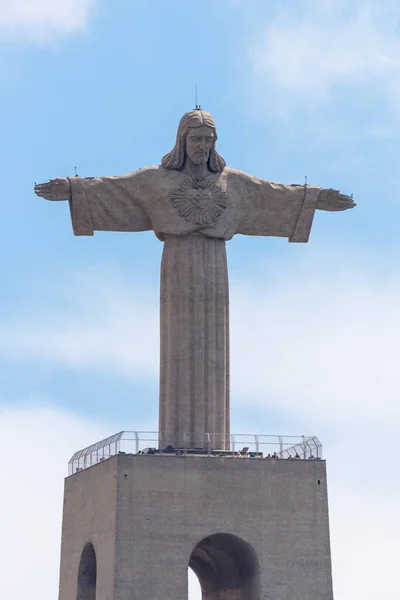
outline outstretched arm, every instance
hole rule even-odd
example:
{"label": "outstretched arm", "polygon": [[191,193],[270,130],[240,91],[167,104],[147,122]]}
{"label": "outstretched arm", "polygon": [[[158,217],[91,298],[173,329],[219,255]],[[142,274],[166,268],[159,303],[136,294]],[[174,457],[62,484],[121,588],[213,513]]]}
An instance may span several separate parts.
{"label": "outstretched arm", "polygon": [[74,177],[67,179],[54,179],[47,183],[35,185],[35,194],[49,200],[69,200],[72,224],[75,235],[93,235],[94,230],[113,231],[139,231],[152,230],[151,223],[137,193],[134,174],[118,177],[107,177],[83,179],[79,177]]}
{"label": "outstretched arm", "polygon": [[346,210],[355,206],[352,197],[342,194],[339,191],[331,189],[323,189],[315,187],[308,188],[305,184],[304,189],[303,198],[300,204],[300,208],[291,235],[288,236],[290,242],[306,243],[308,241],[314,218],[315,210],[338,211]]}
{"label": "outstretched arm", "polygon": [[316,209],[334,211],[340,211],[356,206],[351,197],[340,194],[337,190],[323,189],[313,186],[306,186],[277,184],[247,176],[243,174],[240,183],[242,198],[242,213],[237,233],[248,235],[287,237],[291,242],[307,242],[309,237],[315,212]]}

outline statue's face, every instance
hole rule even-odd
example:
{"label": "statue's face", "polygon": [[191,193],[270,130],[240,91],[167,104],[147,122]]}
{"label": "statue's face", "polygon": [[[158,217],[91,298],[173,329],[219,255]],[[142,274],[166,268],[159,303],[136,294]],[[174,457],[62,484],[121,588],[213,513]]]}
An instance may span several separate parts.
{"label": "statue's face", "polygon": [[214,133],[211,127],[203,125],[199,127],[189,129],[186,139],[186,152],[191,161],[195,164],[204,164],[208,162],[210,151],[214,141]]}

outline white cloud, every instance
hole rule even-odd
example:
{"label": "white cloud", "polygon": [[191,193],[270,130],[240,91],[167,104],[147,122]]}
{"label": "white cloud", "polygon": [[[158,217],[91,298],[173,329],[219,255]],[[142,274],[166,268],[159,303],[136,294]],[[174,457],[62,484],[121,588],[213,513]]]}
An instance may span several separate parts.
{"label": "white cloud", "polygon": [[[400,493],[386,495],[383,490],[375,491],[374,474],[371,470],[369,481],[362,490],[355,492],[351,486],[347,487],[342,484],[340,477],[329,479],[330,501],[330,524],[335,598],[342,600],[353,600],[358,597],[367,600],[375,600],[381,598],[396,600],[398,593],[397,571],[398,567],[398,542],[400,535],[400,523],[398,512]],[[357,453],[346,459],[343,455],[335,459],[337,464],[346,460],[352,461],[354,472],[362,460],[368,461],[367,452],[363,455],[354,448],[349,448]],[[392,465],[396,470],[396,461]],[[328,462],[328,476],[330,470]]]}
{"label": "white cloud", "polygon": [[190,568],[189,570],[188,575],[189,599],[187,600],[201,600],[202,596],[200,585],[196,575],[194,573]]}
{"label": "white cloud", "polygon": [[[356,597],[373,600],[382,594],[389,599],[395,598],[397,544],[400,537],[400,522],[397,516],[400,494],[398,471],[397,426],[400,416],[400,380],[398,376],[400,327],[400,260],[392,254],[386,266],[365,255],[361,262],[349,251],[347,255],[326,251],[318,256],[292,259],[290,265],[283,259],[249,265],[248,277],[232,272],[232,385],[234,397],[243,399],[251,414],[251,407],[280,410],[292,421],[311,428],[303,433],[321,433],[322,440],[327,442],[334,575],[336,594],[343,600],[352,600]],[[135,380],[143,371],[145,377],[156,378],[158,367],[158,290],[131,288],[102,269],[102,275],[94,274],[58,285],[53,281],[44,306],[25,317],[17,313],[0,326],[0,353],[17,361],[55,362],[82,369],[108,369]],[[14,514],[7,536],[13,537],[6,572],[12,573],[17,548],[24,538],[30,553],[39,535],[39,523],[44,524],[40,547],[32,567],[31,589],[47,591],[39,596],[46,600],[54,597],[57,576],[61,507],[61,479],[65,472],[65,463],[72,451],[112,432],[97,432],[84,423],[80,442],[71,433],[77,425],[63,415],[47,417],[29,412],[0,417],[4,447],[14,448],[15,439],[23,440],[3,463],[2,480],[8,480],[17,491],[28,483],[32,492],[32,503],[20,524],[17,518],[23,499],[0,507],[0,514]],[[18,581],[19,595],[3,594],[18,600],[26,596],[25,581]],[[58,440],[53,455],[47,454],[53,440]],[[258,413],[254,421],[254,431],[261,430]],[[37,455],[40,467],[36,479],[34,467]],[[27,534],[25,524],[32,523],[32,534]],[[65,286],[67,294],[59,292]]]}
{"label": "white cloud", "polygon": [[[57,598],[63,488],[63,478],[67,472],[67,462],[73,452],[110,434],[110,429],[51,407],[27,406],[8,408],[3,404],[0,414],[0,438],[3,450],[3,458],[0,462],[0,480],[3,484],[0,499],[1,530],[0,561],[3,573],[0,586],[1,596],[10,600],[53,600]],[[356,431],[354,439],[341,445],[340,452],[334,454],[328,464],[331,516],[331,534],[336,597],[347,600],[361,597],[365,600],[374,600],[381,596],[391,600],[396,598],[397,582],[398,540],[400,536],[400,524],[398,513],[400,495],[396,478],[397,455],[394,440],[387,445],[382,444],[379,453],[379,462],[391,466],[393,472],[382,481],[379,470],[371,459],[372,453],[369,449],[357,448]],[[368,467],[369,477],[364,486],[358,489],[355,483],[358,469],[364,464]],[[190,574],[190,600],[200,600],[199,586],[195,576]],[[24,577],[21,577],[21,556],[30,558],[24,561]],[[347,481],[342,473],[353,473],[353,481]]]}
{"label": "white cloud", "polygon": [[6,352],[9,356],[44,359],[68,365],[80,370],[95,369],[117,372],[129,377],[157,377],[158,371],[158,292],[148,293],[141,286],[133,287],[122,285],[107,269],[103,269],[101,274],[90,275],[86,274],[64,282],[66,293],[58,295],[54,299],[58,306],[57,310],[49,310],[48,306],[30,307],[30,317],[18,316],[16,321],[11,325],[0,323],[0,351]]}
{"label": "white cloud", "polygon": [[[111,432],[99,425],[49,407],[22,406],[16,409],[7,408],[3,404],[0,408],[0,439],[2,450],[2,458],[0,462],[0,479],[1,483],[0,506],[1,532],[0,557],[1,571],[0,594],[3,599],[22,600],[29,598],[36,600],[54,600],[58,595],[59,554],[61,534],[61,524],[63,489],[63,479],[67,474],[67,463],[74,451],[106,436]],[[23,577],[21,569],[23,563]]]}
{"label": "white cloud", "polygon": [[242,276],[240,282],[234,282],[232,293],[232,388],[253,403],[273,405],[287,411],[309,416],[309,420],[320,423],[328,415],[331,423],[346,420],[348,427],[387,424],[400,417],[400,379],[397,372],[400,361],[400,318],[398,307],[400,300],[400,278],[398,274],[398,260],[394,257],[391,272],[383,274],[382,266],[371,263],[367,269],[352,256],[322,256],[306,266],[298,261],[282,275],[278,268],[287,269],[285,264],[258,266],[263,279],[257,283]]}
{"label": "white cloud", "polygon": [[84,29],[87,23],[96,0],[0,0],[0,37],[14,37],[23,36],[46,39],[50,36],[68,34]]}
{"label": "white cloud", "polygon": [[251,57],[254,74],[261,85],[268,87],[270,93],[264,96],[264,102],[272,95],[275,104],[278,96],[287,106],[280,107],[283,113],[290,106],[310,101],[326,100],[339,86],[362,90],[367,87],[371,98],[380,98],[387,103],[398,113],[398,102],[400,95],[400,37],[399,33],[400,7],[394,0],[356,0],[350,3],[343,0],[301,0],[289,7],[283,5],[266,27],[260,39],[251,42]]}

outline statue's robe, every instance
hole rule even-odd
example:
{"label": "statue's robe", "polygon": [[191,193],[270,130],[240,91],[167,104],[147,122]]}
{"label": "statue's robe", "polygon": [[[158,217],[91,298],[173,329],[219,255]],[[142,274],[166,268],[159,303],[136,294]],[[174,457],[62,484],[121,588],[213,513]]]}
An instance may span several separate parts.
{"label": "statue's robe", "polygon": [[93,235],[94,231],[122,231],[131,232],[152,230],[164,244],[161,272],[161,319],[160,416],[159,433],[161,446],[225,448],[229,441],[229,295],[225,242],[236,234],[285,237],[294,242],[307,242],[321,188],[276,184],[255,178],[227,167],[222,173],[210,173],[206,185],[217,184],[210,191],[216,202],[207,218],[202,211],[194,211],[191,180],[182,172],[161,167],[149,167],[123,176],[82,179],[78,177],[70,178],[71,188],[70,208],[75,235]]}

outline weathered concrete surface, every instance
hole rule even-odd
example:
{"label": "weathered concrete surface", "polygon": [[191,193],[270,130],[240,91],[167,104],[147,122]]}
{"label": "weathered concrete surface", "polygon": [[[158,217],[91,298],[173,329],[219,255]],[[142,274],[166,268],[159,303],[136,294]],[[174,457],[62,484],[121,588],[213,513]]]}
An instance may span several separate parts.
{"label": "weathered concrete surface", "polygon": [[132,232],[152,230],[165,243],[162,262],[161,291],[160,445],[203,447],[207,434],[211,434],[211,444],[223,448],[229,436],[229,359],[228,282],[224,242],[237,234],[286,237],[292,242],[308,242],[315,210],[341,211],[354,207],[353,199],[334,190],[311,186],[285,185],[256,178],[234,169],[226,168],[224,159],[216,151],[217,132],[214,120],[206,110],[193,110],[185,114],[179,123],[175,148],[162,159],[161,166],[148,167],[123,176],[107,177],[57,179],[35,186],[35,194],[50,200],[69,200],[74,234],[79,235],[93,235],[94,231],[111,231]]}
{"label": "weathered concrete surface", "polygon": [[[229,417],[229,304],[228,275],[225,244],[223,239],[211,239],[195,233],[187,236],[166,236],[163,253],[161,273],[160,316],[160,329],[161,333],[160,360],[159,446],[164,449],[170,443],[176,448],[204,448],[210,446],[219,449],[227,448],[230,438]],[[182,285],[186,288],[182,294]]]}
{"label": "weathered concrete surface", "polygon": [[[92,542],[97,555],[97,587],[96,600],[187,600],[187,569],[193,551],[200,540],[213,541],[212,534],[231,534],[252,547],[259,562],[259,593],[256,573],[250,583],[251,591],[240,594],[232,581],[231,589],[223,576],[212,581],[205,568],[202,573],[204,587],[211,583],[203,598],[216,600],[299,600],[333,600],[332,587],[325,461],[315,461],[163,456],[157,455],[133,456],[119,455],[66,479],[65,490],[61,571],[59,600],[76,600],[78,568],[82,551],[87,542]],[[220,550],[214,546],[215,568],[223,568]],[[234,546],[228,560],[240,556]],[[216,589],[214,581],[223,581],[224,590]]]}

